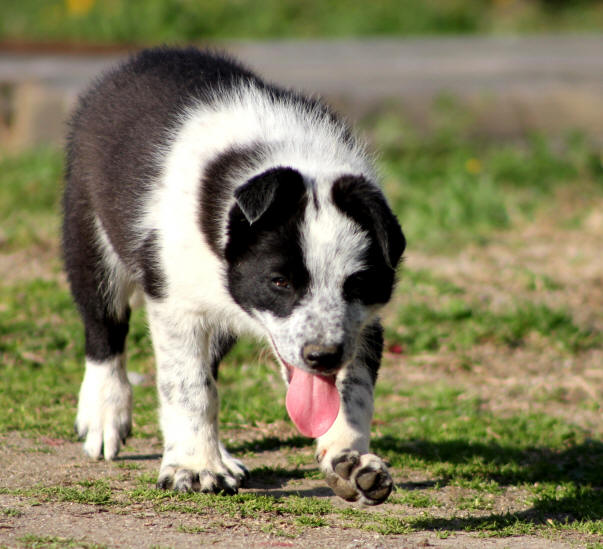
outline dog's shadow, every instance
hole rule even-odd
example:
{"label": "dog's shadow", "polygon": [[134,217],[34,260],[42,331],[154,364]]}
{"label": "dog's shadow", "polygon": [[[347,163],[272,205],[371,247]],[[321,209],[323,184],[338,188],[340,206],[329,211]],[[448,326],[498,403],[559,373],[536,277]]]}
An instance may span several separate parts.
{"label": "dog's shadow", "polygon": [[158,453],[154,453],[152,454],[139,454],[141,455],[133,454],[125,454],[117,456],[117,457],[113,459],[117,462],[124,461],[160,461],[163,455]]}
{"label": "dog's shadow", "polygon": [[[492,442],[482,443],[459,439],[436,442],[424,439],[409,440],[391,436],[384,436],[372,440],[372,450],[386,459],[390,457],[393,462],[403,460],[404,456],[412,457],[426,464],[448,464],[454,466],[477,462],[480,470],[476,473],[475,467],[469,467],[465,473],[461,467],[454,471],[455,476],[464,476],[471,481],[478,473],[481,479],[494,481],[500,485],[505,486],[529,483],[556,482],[573,482],[579,484],[589,484],[603,489],[603,477],[600,472],[603,461],[603,442],[588,439],[583,443],[567,445],[563,450],[541,446],[516,447]],[[443,477],[437,481],[440,485],[447,482],[447,478]]]}
{"label": "dog's shadow", "polygon": [[[592,440],[570,445],[561,450],[544,446],[515,447],[494,442],[481,443],[460,439],[437,442],[426,440],[408,440],[390,436],[373,438],[371,450],[385,458],[389,457],[394,464],[406,455],[428,464],[462,465],[476,461],[482,464],[479,476],[486,482],[493,481],[500,486],[516,486],[552,483],[572,483],[576,489],[552,499],[545,497],[536,499],[532,507],[521,512],[462,518],[422,518],[414,520],[412,528],[432,530],[459,530],[480,528],[492,524],[502,527],[520,521],[540,525],[551,520],[600,520],[603,516],[603,477],[600,472],[603,461],[603,442]],[[318,477],[318,469],[292,469],[263,467],[252,471],[249,487],[257,493],[279,497],[293,495],[324,498],[333,496],[332,490],[325,486],[297,489],[288,483],[293,480]],[[308,438],[296,437],[280,441],[273,436],[262,440],[241,445],[241,449],[251,450],[306,447],[312,445]],[[454,478],[441,474],[438,478],[415,481],[401,481],[396,486],[401,491],[418,491],[445,487]],[[465,473],[462,467],[454,470],[454,477],[465,477],[469,481],[474,479],[475,471],[469,467]],[[254,481],[254,473],[259,474]]]}
{"label": "dog's shadow", "polygon": [[[563,494],[557,494],[553,497],[546,494],[536,498],[532,507],[523,511],[494,514],[482,517],[452,518],[448,519],[427,517],[413,520],[413,530],[474,530],[486,527],[502,528],[521,522],[538,525],[553,521],[569,521],[600,520],[603,516],[603,477],[601,473],[603,461],[603,442],[591,440],[569,445],[562,449],[539,446],[515,447],[494,442],[480,443],[459,439],[437,442],[423,439],[406,440],[391,436],[384,436],[373,440],[372,447],[374,451],[385,458],[390,457],[394,463],[404,461],[405,456],[420,460],[425,464],[439,464],[452,466],[451,473],[429,481],[403,482],[396,485],[399,489],[407,491],[447,486],[453,478],[471,481],[478,477],[485,482],[492,481],[499,486],[545,485],[550,482],[558,485],[569,484],[570,488]],[[463,469],[463,464],[478,463],[479,472],[473,467]]]}
{"label": "dog's shadow", "polygon": [[255,483],[251,482],[245,485],[246,490],[249,492],[259,496],[269,496],[275,498],[284,498],[292,496],[296,496],[304,498],[314,497],[317,498],[330,498],[334,496],[333,491],[326,486],[309,488],[273,489],[268,489],[255,486]]}

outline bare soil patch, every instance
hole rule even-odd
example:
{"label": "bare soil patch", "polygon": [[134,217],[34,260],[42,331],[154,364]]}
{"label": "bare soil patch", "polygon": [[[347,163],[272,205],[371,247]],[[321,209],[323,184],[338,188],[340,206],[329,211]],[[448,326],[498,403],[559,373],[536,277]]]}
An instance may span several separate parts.
{"label": "bare soil patch", "polygon": [[[603,328],[603,203],[597,203],[578,229],[559,231],[559,220],[549,215],[542,216],[538,221],[498,235],[487,246],[471,246],[453,256],[436,256],[410,251],[405,265],[411,269],[426,269],[449,280],[464,290],[464,298],[485,303],[493,310],[500,310],[529,301],[569,311],[577,325],[600,332]],[[469,395],[478,395],[484,402],[484,406],[498,413],[512,413],[518,411],[538,411],[568,420],[600,436],[603,430],[599,405],[603,400],[603,349],[597,348],[576,354],[566,353],[538,341],[535,333],[533,345],[514,349],[485,344],[474,347],[465,354],[441,352],[416,357],[399,367],[384,368],[381,375],[391,383],[414,386],[432,382],[462,386]],[[401,361],[399,356],[389,354],[385,363],[393,366]],[[472,365],[470,372],[466,370],[466,357]]]}
{"label": "bare soil patch", "polygon": [[[235,518],[226,515],[218,509],[199,509],[197,513],[158,511],[151,501],[124,505],[94,505],[57,501],[45,502],[42,491],[39,497],[14,494],[16,489],[29,490],[38,486],[70,486],[78,482],[88,482],[99,479],[108,480],[119,501],[121,495],[134,488],[141,472],[156,473],[159,467],[161,448],[159,440],[132,440],[115,463],[91,461],[82,455],[80,444],[56,439],[40,438],[34,441],[14,433],[0,437],[0,466],[3,472],[0,489],[8,489],[14,493],[0,493],[0,508],[13,510],[12,514],[0,515],[0,543],[9,547],[21,546],[24,535],[52,538],[62,538],[74,542],[104,545],[111,547],[224,547],[235,548],[258,547],[322,547],[326,548],[453,547],[485,548],[514,547],[564,548],[575,546],[575,535],[566,536],[562,539],[548,540],[532,536],[505,538],[482,538],[460,532],[443,539],[435,532],[429,531],[398,535],[385,535],[352,528],[336,520],[329,526],[317,528],[300,528],[279,517]],[[241,491],[278,497],[290,495],[312,496],[329,500],[336,508],[355,507],[333,496],[322,480],[281,478],[270,482],[251,480],[250,485]],[[486,515],[493,512],[516,511],[529,507],[514,487],[509,487],[509,493],[493,497],[492,508],[487,511],[459,513],[455,504],[462,489],[455,487],[446,487],[441,490],[442,505],[434,515],[442,518]],[[289,466],[288,455],[293,451],[280,449],[244,459],[249,468]],[[428,476],[397,474],[399,485],[408,489],[430,483]],[[386,503],[378,508],[363,508],[364,513],[388,513],[395,505]],[[404,511],[409,515],[419,515],[421,510],[408,506]],[[123,464],[137,466],[134,471]]]}
{"label": "bare soil patch", "polygon": [[37,279],[52,281],[60,281],[65,283],[66,277],[62,269],[62,265],[60,261],[61,253],[59,247],[55,242],[55,245],[47,246],[37,246],[4,253],[0,253],[0,278],[6,284],[12,284]]}

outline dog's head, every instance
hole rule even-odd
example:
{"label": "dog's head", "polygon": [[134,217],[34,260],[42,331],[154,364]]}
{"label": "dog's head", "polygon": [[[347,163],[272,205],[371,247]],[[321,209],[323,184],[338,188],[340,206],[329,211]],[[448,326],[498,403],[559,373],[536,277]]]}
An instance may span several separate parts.
{"label": "dog's head", "polygon": [[225,254],[228,265],[228,287],[235,301],[264,327],[281,362],[288,384],[287,409],[292,419],[303,434],[313,437],[321,436],[330,428],[339,413],[340,401],[335,382],[337,373],[352,361],[360,347],[360,335],[382,305],[390,299],[395,280],[395,270],[405,247],[405,240],[397,221],[378,188],[362,176],[348,175],[333,177],[326,181],[305,180],[298,171],[288,168],[274,168],[252,178],[235,191],[235,203],[229,213],[227,242]]}
{"label": "dog's head", "polygon": [[228,238],[225,254],[228,265],[228,286],[234,300],[265,328],[280,359],[289,368],[298,368],[312,374],[332,375],[354,358],[360,332],[390,298],[395,280],[395,270],[405,247],[405,240],[398,223],[377,186],[358,175],[338,176],[327,182],[308,181],[296,170],[289,168],[274,168],[252,178],[235,191],[235,203],[229,213]]}

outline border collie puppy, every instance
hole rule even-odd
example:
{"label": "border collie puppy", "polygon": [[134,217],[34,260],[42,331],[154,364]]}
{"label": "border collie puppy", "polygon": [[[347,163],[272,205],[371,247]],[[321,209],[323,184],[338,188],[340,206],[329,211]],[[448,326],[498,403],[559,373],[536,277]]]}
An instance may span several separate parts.
{"label": "border collie puppy", "polygon": [[131,428],[132,393],[124,365],[131,297],[138,289],[143,293],[155,352],[164,452],[158,479],[159,488],[192,491],[235,493],[249,474],[243,464],[229,454],[219,440],[217,374],[220,362],[242,332],[266,339],[280,364],[287,387],[286,408],[301,434],[317,439],[317,459],[333,492],[347,500],[377,505],[386,499],[394,485],[384,462],[368,451],[374,386],[384,341],[377,314],[391,296],[397,266],[406,244],[401,229],[378,187],[372,162],[347,125],[320,102],[269,84],[228,57],[195,49],[160,48],[144,51],[104,75],[81,97],[68,138],[63,237],[65,261],[71,289],[85,327],[86,370],[79,396],[76,429],[90,458],[114,459]]}

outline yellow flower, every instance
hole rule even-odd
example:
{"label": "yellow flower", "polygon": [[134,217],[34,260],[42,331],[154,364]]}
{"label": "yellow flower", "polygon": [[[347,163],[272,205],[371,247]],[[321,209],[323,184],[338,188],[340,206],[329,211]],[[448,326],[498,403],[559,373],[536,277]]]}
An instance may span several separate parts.
{"label": "yellow flower", "polygon": [[469,158],[465,163],[465,168],[468,173],[475,175],[480,173],[482,169],[481,161],[476,158]]}
{"label": "yellow flower", "polygon": [[66,5],[68,13],[75,15],[84,15],[88,13],[92,8],[94,4],[95,0],[66,0]]}

